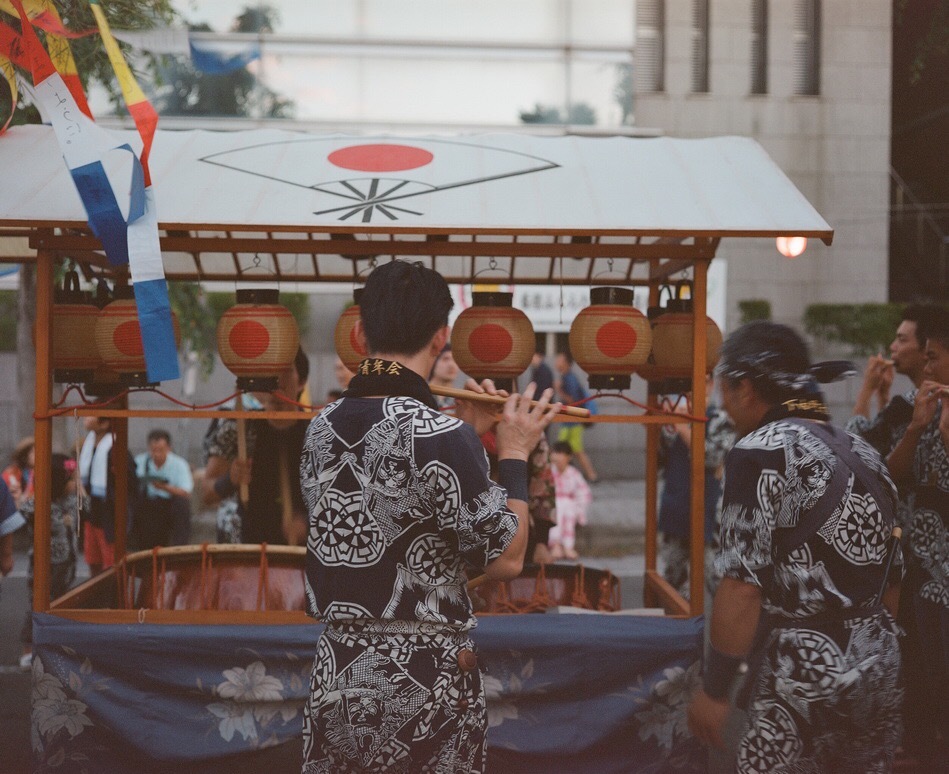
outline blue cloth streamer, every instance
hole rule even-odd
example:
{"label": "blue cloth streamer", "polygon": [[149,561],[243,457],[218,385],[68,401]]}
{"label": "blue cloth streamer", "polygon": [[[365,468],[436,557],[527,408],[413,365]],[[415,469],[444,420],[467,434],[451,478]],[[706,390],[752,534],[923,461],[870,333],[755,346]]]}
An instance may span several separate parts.
{"label": "blue cloth streamer", "polygon": [[148,378],[150,382],[157,382],[179,378],[178,354],[174,336],[170,305],[166,280],[162,278],[153,280],[135,282],[133,286],[138,312],[138,316],[146,364]]}
{"label": "blue cloth streamer", "polygon": [[233,54],[226,54],[211,47],[206,47],[200,42],[189,41],[192,64],[197,69],[207,74],[216,75],[226,74],[243,68],[252,61],[260,58],[261,54],[260,46],[256,43],[249,44],[246,50]]}
{"label": "blue cloth streamer", "polygon": [[129,145],[125,144],[115,149],[129,152],[132,156],[132,176],[130,186],[130,204],[128,217],[123,216],[111,184],[101,162],[97,161],[69,170],[87,214],[89,224],[94,234],[102,243],[110,264],[116,266],[129,264],[127,226],[144,215],[144,175],[140,162]]}

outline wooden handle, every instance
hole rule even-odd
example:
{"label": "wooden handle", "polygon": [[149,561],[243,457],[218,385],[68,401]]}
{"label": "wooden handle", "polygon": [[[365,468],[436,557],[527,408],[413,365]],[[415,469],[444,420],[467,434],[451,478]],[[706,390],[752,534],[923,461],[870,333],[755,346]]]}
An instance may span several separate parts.
{"label": "wooden handle", "polygon": [[[247,461],[246,420],[238,418],[236,421],[237,433],[238,459],[242,461]],[[242,482],[239,487],[239,494],[240,502],[246,506],[249,501],[249,488],[247,483]],[[242,395],[239,393],[236,398],[235,403],[235,410],[239,411],[243,410]]]}
{"label": "wooden handle", "polygon": [[467,589],[469,592],[475,589],[489,580],[488,576],[485,573],[468,581],[467,585]]}
{"label": "wooden handle", "polygon": [[[457,388],[430,385],[430,389],[433,394],[456,399],[495,404],[502,407],[507,399],[500,396],[485,394]],[[580,418],[587,418],[591,415],[589,409],[571,406],[564,406],[558,414]],[[531,401],[532,406],[536,405],[537,401]]]}

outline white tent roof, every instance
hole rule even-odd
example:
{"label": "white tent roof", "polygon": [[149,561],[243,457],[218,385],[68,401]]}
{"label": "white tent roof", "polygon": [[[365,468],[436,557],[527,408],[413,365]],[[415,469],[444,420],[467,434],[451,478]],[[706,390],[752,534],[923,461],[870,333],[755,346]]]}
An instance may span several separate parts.
{"label": "white tent roof", "polygon": [[[352,277],[352,258],[378,254],[472,256],[660,257],[621,247],[716,240],[721,237],[799,235],[831,241],[833,230],[754,140],[734,136],[704,139],[551,137],[504,135],[404,137],[323,136],[269,129],[237,132],[158,131],[150,160],[168,273],[207,279],[240,272],[240,255],[267,252],[280,273],[280,252],[304,254],[300,239],[319,245],[311,253],[332,253],[338,265],[314,265],[309,279],[323,279],[339,273]],[[0,228],[19,227],[87,230],[85,215],[50,126],[21,126],[0,137],[0,163],[9,183],[0,188]],[[510,244],[536,243],[531,250],[460,246],[493,240]],[[296,242],[269,250],[260,238],[296,237]],[[210,267],[193,255],[224,255],[227,266]],[[562,244],[565,237],[572,250],[543,250],[537,243]],[[137,150],[141,145],[136,132],[117,132]],[[340,239],[354,240],[375,242],[344,251]],[[257,237],[241,246],[225,246],[224,238]],[[424,249],[395,247],[400,239],[424,245]],[[90,237],[69,246],[96,249]],[[688,257],[670,250],[665,258]]]}

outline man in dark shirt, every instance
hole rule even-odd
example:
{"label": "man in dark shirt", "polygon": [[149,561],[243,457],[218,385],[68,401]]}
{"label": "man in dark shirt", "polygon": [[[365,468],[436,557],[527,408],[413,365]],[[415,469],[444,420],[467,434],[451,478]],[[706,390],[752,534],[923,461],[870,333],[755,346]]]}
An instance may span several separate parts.
{"label": "man in dark shirt", "polygon": [[[527,459],[556,410],[547,391],[532,409],[533,386],[508,398],[501,419],[465,400],[458,403],[456,419],[439,411],[425,380],[448,337],[447,318],[453,301],[442,276],[421,266],[394,260],[374,270],[364,286],[356,335],[364,338],[370,357],[362,362],[343,397],[323,410],[310,425],[301,462],[302,487],[309,514],[306,575],[308,607],[327,627],[319,642],[304,719],[304,774],[389,771],[484,772],[487,707],[469,631],[476,625],[466,587],[468,577],[482,573],[493,579],[513,578],[521,572],[527,540],[528,504]],[[479,437],[496,423],[499,484],[489,479],[487,459]]]}
{"label": "man in dark shirt", "polygon": [[[237,493],[242,483],[248,485],[248,502],[238,504],[241,542],[300,545],[304,542],[305,524],[305,508],[300,490],[299,461],[307,426],[306,420],[278,419],[258,419],[246,421],[248,460],[238,460],[236,420],[225,420],[217,424],[211,437],[205,440],[208,455],[203,486],[203,498],[206,505],[212,505]],[[305,354],[299,349],[293,365],[280,376],[277,392],[293,400],[299,400],[305,387],[309,372],[309,362]],[[263,409],[269,411],[297,411],[298,407],[287,403],[275,394],[267,393],[259,396]]]}
{"label": "man in dark shirt", "polygon": [[749,661],[749,725],[739,744],[736,770],[741,773],[780,771],[857,773],[890,771],[900,735],[899,651],[893,618],[877,597],[887,588],[884,603],[893,607],[899,585],[887,586],[887,574],[895,500],[895,490],[880,455],[861,439],[832,428],[815,376],[832,381],[831,364],[811,366],[805,342],[788,327],[758,320],[735,331],[723,345],[718,367],[724,408],[734,422],[739,441],[726,458],[720,554],[716,564],[723,577],[714,600],[704,684],[689,709],[689,726],[698,739],[721,748],[729,687],[743,659]]}

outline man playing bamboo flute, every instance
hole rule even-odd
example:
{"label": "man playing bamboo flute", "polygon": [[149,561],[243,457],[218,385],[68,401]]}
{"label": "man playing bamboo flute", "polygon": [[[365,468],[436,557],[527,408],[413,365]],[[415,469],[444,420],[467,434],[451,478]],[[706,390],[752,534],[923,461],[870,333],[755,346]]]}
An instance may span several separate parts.
{"label": "man playing bamboo flute", "polygon": [[[528,533],[527,459],[560,405],[551,406],[549,389],[532,409],[533,385],[507,399],[501,418],[471,402],[459,402],[457,414],[472,423],[440,413],[425,380],[448,337],[447,319],[452,302],[445,280],[432,269],[395,260],[372,271],[361,298],[357,336],[364,337],[370,357],[363,361],[342,398],[326,407],[308,428],[301,464],[302,489],[309,513],[306,583],[309,612],[327,624],[318,644],[304,720],[304,774],[359,772],[483,772],[485,763],[486,703],[470,631],[476,625],[466,587],[467,579],[483,572],[492,579],[514,578],[521,571]],[[478,436],[496,423],[499,460],[498,484],[489,479],[487,458]],[[475,388],[494,392],[488,382]]]}
{"label": "man playing bamboo flute", "polygon": [[899,545],[890,537],[895,507],[895,490],[879,454],[861,439],[832,427],[817,381],[834,381],[850,364],[811,364],[805,343],[790,327],[759,321],[736,330],[723,345],[718,367],[724,408],[733,419],[740,440],[726,458],[720,552],[716,567],[724,577],[714,599],[704,685],[689,709],[689,726],[701,741],[720,747],[730,685],[742,662],[748,661],[749,725],[738,745],[737,772],[827,772],[889,772],[900,736],[899,651],[892,614],[879,602],[885,591],[888,604],[898,597],[898,584],[887,585],[887,568]]}

